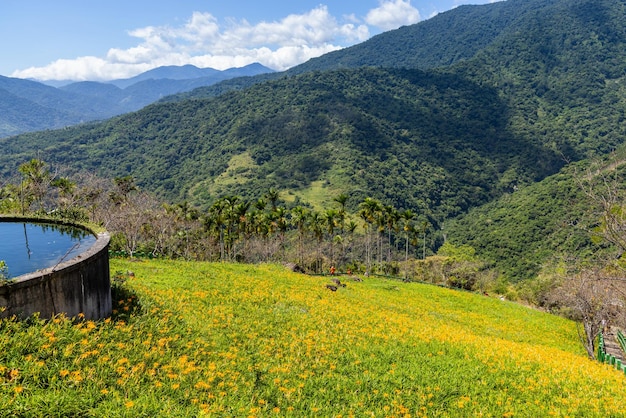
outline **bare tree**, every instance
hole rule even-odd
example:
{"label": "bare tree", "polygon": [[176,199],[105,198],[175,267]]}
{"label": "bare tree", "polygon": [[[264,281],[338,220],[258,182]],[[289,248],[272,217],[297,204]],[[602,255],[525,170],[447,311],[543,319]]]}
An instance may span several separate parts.
{"label": "bare tree", "polygon": [[615,161],[607,163],[600,162],[587,169],[585,173],[576,175],[577,182],[588,203],[589,211],[588,216],[590,221],[577,223],[578,226],[584,228],[597,243],[603,241],[612,245],[621,253],[626,252],[626,191],[624,185],[623,167],[624,163],[615,157]]}
{"label": "bare tree", "polygon": [[125,201],[116,207],[116,214],[110,227],[112,231],[122,234],[124,238],[124,248],[131,258],[140,248],[148,243],[153,235],[150,222],[165,211],[156,199],[147,193],[143,192],[137,192],[126,197]]}
{"label": "bare tree", "polygon": [[552,308],[557,310],[573,319],[578,321],[579,327],[579,336],[590,358],[595,359],[596,339],[605,326],[616,324],[623,322],[621,311],[624,301],[626,280],[619,274],[620,268],[585,269],[565,276],[558,287],[551,292],[548,299]]}

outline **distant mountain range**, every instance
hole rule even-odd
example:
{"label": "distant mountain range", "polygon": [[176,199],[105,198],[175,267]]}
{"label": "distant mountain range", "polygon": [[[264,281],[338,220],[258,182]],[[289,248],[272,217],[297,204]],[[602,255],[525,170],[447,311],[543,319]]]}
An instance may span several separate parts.
{"label": "distant mountain range", "polygon": [[252,64],[241,68],[233,68],[222,71],[209,68],[199,68],[191,65],[159,67],[131,78],[106,82],[41,82],[0,76],[0,138],[31,131],[60,128],[88,121],[107,119],[113,116],[137,110],[166,96],[217,83],[230,78],[253,76],[274,71],[259,64]]}

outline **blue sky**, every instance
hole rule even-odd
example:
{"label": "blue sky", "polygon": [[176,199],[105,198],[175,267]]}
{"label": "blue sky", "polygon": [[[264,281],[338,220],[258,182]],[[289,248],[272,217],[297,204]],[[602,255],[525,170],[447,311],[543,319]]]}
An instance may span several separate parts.
{"label": "blue sky", "polygon": [[146,0],[0,0],[0,44],[2,55],[0,62],[0,75],[45,80],[104,80],[130,77],[158,66],[191,64],[219,69],[238,67],[257,62],[277,70],[283,70],[324,53],[361,42],[378,33],[423,20],[462,4],[486,4],[494,0],[278,0],[254,1],[178,0],[174,1]]}

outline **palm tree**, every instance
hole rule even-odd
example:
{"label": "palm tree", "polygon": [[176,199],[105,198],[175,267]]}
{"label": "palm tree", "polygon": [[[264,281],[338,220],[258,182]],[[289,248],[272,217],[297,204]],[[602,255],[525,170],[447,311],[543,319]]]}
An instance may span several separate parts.
{"label": "palm tree", "polygon": [[21,164],[18,169],[24,178],[21,184],[22,215],[25,211],[34,202],[38,203],[38,210],[43,210],[43,199],[47,192],[52,176],[48,169],[44,161],[37,159],[31,159],[29,162]]}
{"label": "palm tree", "polygon": [[339,203],[340,207],[338,213],[338,225],[340,229],[340,232],[341,250],[342,248],[340,260],[343,261],[345,257],[345,243],[344,236],[345,228],[346,212],[345,207],[349,196],[343,193],[333,199],[333,201]]}
{"label": "palm tree", "polygon": [[367,197],[360,205],[359,215],[363,221],[366,234],[366,263],[367,273],[369,273],[371,269],[371,260],[372,256],[371,251],[371,233],[372,227],[376,219],[380,206],[380,202],[373,198]]}
{"label": "palm tree", "polygon": [[374,217],[377,229],[378,234],[377,235],[377,245],[378,260],[379,267],[382,263],[383,255],[382,237],[383,238],[386,225],[386,218],[383,206],[379,202],[375,212]]}
{"label": "palm tree", "polygon": [[303,253],[304,237],[306,229],[308,217],[309,217],[309,211],[301,206],[295,206],[291,211],[291,222],[296,228],[298,232],[298,262],[300,266],[303,266]]}
{"label": "palm tree", "polygon": [[403,222],[403,229],[405,233],[405,262],[409,261],[408,260],[409,244],[409,234],[414,228],[412,222],[416,215],[409,209],[407,209],[401,213],[401,218]]}
{"label": "palm tree", "polygon": [[271,205],[272,211],[275,211],[277,207],[277,202],[279,198],[279,193],[276,189],[272,187],[268,191],[265,196],[270,203]]}
{"label": "palm tree", "polygon": [[392,250],[391,252],[392,245],[391,241],[392,231],[397,229],[397,225],[399,220],[401,216],[397,209],[390,205],[385,205],[383,209],[383,215],[388,233],[388,254],[387,261],[390,262],[392,261]]}
{"label": "palm tree", "polygon": [[330,257],[331,265],[334,265],[334,247],[333,243],[334,239],[334,232],[337,225],[337,221],[338,213],[335,209],[328,209],[323,213],[323,218],[326,224],[330,242],[330,250],[331,252]]}
{"label": "palm tree", "polygon": [[207,225],[215,229],[215,233],[216,232],[220,250],[220,260],[223,262],[224,258],[223,226],[224,222],[223,213],[224,209],[221,201],[216,201],[210,208],[208,213],[206,225]]}
{"label": "palm tree", "polygon": [[246,254],[246,249],[247,237],[249,228],[249,217],[248,211],[250,206],[250,202],[242,202],[233,207],[233,216],[236,222],[236,226],[237,236],[241,238],[243,242],[242,249],[242,254],[245,258]]}
{"label": "palm tree", "polygon": [[211,224],[216,227],[220,249],[220,260],[225,261],[227,253],[230,257],[230,252],[229,243],[232,238],[232,209],[238,198],[234,196],[229,197],[224,197],[219,199],[210,207],[208,217],[212,219]]}
{"label": "palm tree", "polygon": [[333,201],[339,203],[340,207],[338,214],[340,222],[340,227],[342,234],[344,231],[345,215],[346,213],[345,208],[348,198],[349,197],[345,194],[343,193],[333,199]]}
{"label": "palm tree", "polygon": [[429,227],[430,227],[430,223],[427,221],[422,221],[420,230],[423,234],[423,240],[422,255],[422,259],[425,259],[426,245],[426,233]]}
{"label": "palm tree", "polygon": [[228,260],[232,261],[234,256],[234,248],[235,244],[238,239],[238,231],[239,215],[235,210],[240,200],[240,196],[227,196],[223,198],[225,210],[224,216],[226,231],[224,238],[226,253]]}
{"label": "palm tree", "polygon": [[274,212],[275,216],[274,217],[276,228],[279,234],[279,239],[280,249],[283,253],[283,259],[284,257],[284,245],[285,235],[288,229],[289,224],[287,218],[287,211],[282,207],[277,207]]}
{"label": "palm tree", "polygon": [[309,227],[318,241],[317,252],[316,271],[319,272],[321,271],[321,251],[322,243],[324,236],[324,229],[323,227],[324,221],[322,217],[318,212],[312,212],[309,217]]}
{"label": "palm tree", "polygon": [[255,208],[259,211],[264,211],[267,205],[267,201],[262,198],[259,198],[255,203]]}
{"label": "palm tree", "polygon": [[183,202],[170,207],[166,205],[166,212],[173,212],[174,216],[174,222],[182,224],[182,232],[185,242],[185,251],[184,258],[189,260],[189,241],[190,223],[195,220],[199,218],[199,214],[197,210],[191,207],[187,201],[183,201]]}
{"label": "palm tree", "polygon": [[345,260],[347,259],[347,255],[351,250],[354,239],[354,235],[355,231],[358,226],[357,222],[352,219],[347,222],[346,227],[346,231],[347,233],[346,238],[343,243],[343,250],[342,259]]}

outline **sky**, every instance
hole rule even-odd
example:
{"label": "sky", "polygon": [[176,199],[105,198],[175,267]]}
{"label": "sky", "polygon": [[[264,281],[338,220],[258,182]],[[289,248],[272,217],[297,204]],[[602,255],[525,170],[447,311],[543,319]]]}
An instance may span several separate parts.
{"label": "sky", "polygon": [[53,80],[102,81],[127,78],[160,66],[190,64],[222,70],[258,62],[272,69],[281,71],[328,52],[362,42],[381,32],[416,23],[463,4],[486,4],[493,0],[225,0],[0,0],[0,76]]}

